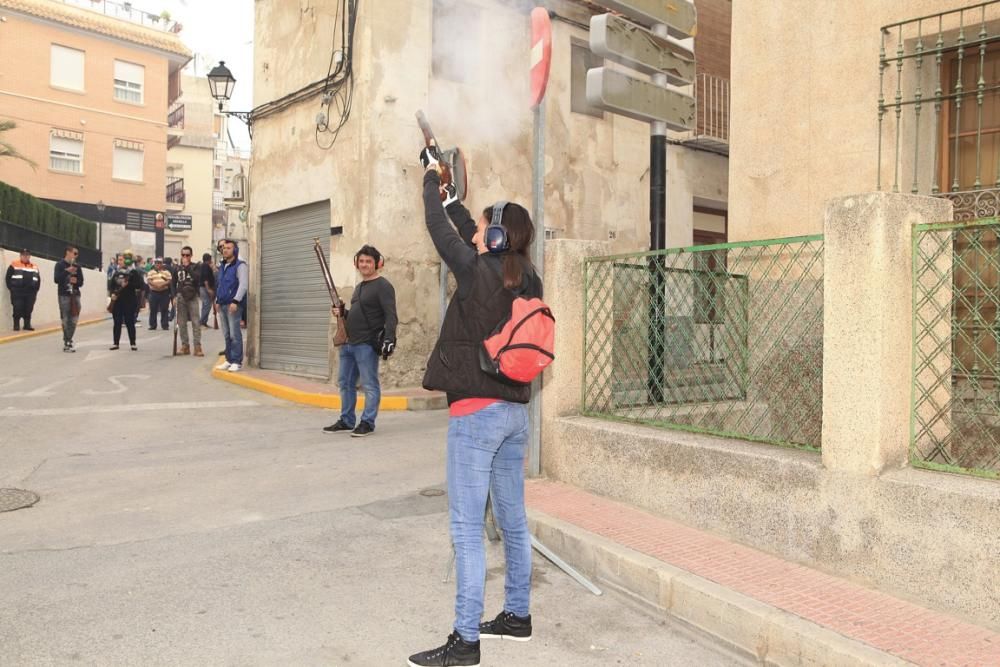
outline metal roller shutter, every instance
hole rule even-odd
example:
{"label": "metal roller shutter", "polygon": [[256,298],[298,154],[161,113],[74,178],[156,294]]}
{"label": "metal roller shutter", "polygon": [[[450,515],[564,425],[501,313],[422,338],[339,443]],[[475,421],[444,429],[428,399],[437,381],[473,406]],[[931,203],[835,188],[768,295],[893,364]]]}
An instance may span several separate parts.
{"label": "metal roller shutter", "polygon": [[323,277],[313,251],[314,238],[319,238],[325,250],[329,254],[330,222],[330,201],[326,200],[266,215],[262,217],[260,282],[261,288],[260,344],[260,364],[262,368],[325,378],[329,377],[329,347],[330,301]]}

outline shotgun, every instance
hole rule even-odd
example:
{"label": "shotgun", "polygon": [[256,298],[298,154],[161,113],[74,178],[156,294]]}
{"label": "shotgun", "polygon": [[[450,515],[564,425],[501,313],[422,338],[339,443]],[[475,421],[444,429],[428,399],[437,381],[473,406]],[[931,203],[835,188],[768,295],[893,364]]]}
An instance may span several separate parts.
{"label": "shotgun", "polygon": [[346,319],[344,315],[344,302],[340,297],[333,280],[326,259],[325,251],[322,247],[318,238],[314,238],[314,251],[319,262],[331,301],[332,306],[340,309],[340,313],[337,317],[337,329],[333,341],[334,346],[341,346],[347,342],[347,334]]}
{"label": "shotgun", "polygon": [[[426,117],[422,110],[418,110],[415,115],[427,147],[435,146],[440,153],[441,175],[441,183],[443,187],[453,183],[456,190],[459,200],[464,200],[467,189],[467,174],[463,152],[458,148],[443,150],[437,141]],[[442,188],[441,197],[442,202],[446,199],[447,195]]]}

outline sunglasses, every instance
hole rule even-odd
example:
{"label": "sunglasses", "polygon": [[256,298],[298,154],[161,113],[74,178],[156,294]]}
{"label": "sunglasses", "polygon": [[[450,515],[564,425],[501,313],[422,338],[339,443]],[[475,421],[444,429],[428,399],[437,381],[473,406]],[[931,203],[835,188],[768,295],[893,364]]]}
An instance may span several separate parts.
{"label": "sunglasses", "polygon": [[190,253],[181,253],[181,257],[190,257],[193,255]]}

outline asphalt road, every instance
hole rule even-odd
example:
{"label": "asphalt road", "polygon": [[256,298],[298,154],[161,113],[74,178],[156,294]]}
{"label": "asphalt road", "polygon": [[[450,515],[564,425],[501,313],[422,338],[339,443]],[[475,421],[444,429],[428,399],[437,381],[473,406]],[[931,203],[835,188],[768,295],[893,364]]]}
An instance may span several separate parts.
{"label": "asphalt road", "polygon": [[[446,412],[382,413],[374,435],[364,439],[320,432],[335,416],[318,409],[295,406],[210,378],[214,356],[170,358],[170,332],[139,330],[139,351],[110,351],[110,322],[79,328],[76,354],[62,354],[59,334],[0,345],[0,486],[30,489],[42,497],[35,507],[0,514],[0,665],[404,665],[407,654],[439,645],[450,630],[454,583],[443,581],[450,558],[445,497],[432,490],[443,488]],[[656,619],[614,594],[594,597],[536,553],[532,603],[535,637],[531,643],[483,642],[483,665],[728,665],[741,664],[699,638]],[[503,562],[501,546],[490,544],[486,612],[491,618],[502,606]],[[206,352],[221,350],[219,332],[205,331]]]}

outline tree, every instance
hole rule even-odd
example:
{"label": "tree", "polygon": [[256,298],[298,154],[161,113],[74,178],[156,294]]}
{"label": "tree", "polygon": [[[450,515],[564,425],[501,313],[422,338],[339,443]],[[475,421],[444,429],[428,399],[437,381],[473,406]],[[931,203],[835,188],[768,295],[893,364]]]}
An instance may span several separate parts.
{"label": "tree", "polygon": [[30,165],[34,169],[38,166],[34,161],[22,154],[11,144],[3,139],[3,133],[16,127],[16,123],[8,120],[0,120],[0,158],[5,157],[10,157],[22,160]]}

